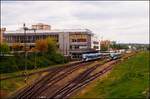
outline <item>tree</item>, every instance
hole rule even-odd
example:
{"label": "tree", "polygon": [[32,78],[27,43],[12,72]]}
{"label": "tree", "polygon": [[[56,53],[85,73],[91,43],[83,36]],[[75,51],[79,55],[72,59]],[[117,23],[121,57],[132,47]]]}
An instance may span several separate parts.
{"label": "tree", "polygon": [[36,46],[35,44],[37,50],[39,50],[39,51],[44,53],[45,52],[51,53],[52,52],[56,52],[57,50],[56,42],[55,39],[50,38],[46,38],[46,39],[37,40],[36,42]]}
{"label": "tree", "polygon": [[105,45],[101,45],[101,51],[107,51],[108,49],[109,48]]}
{"label": "tree", "polygon": [[22,47],[20,43],[15,43],[12,45],[12,49],[15,51],[17,51],[21,50],[21,46]]}
{"label": "tree", "polygon": [[49,37],[49,38],[46,39],[48,46],[48,53],[55,52],[57,51],[57,45],[56,40]]}
{"label": "tree", "polygon": [[113,49],[118,49],[116,50],[123,49],[128,49],[128,46],[123,44],[114,44],[109,46]]}
{"label": "tree", "polygon": [[46,40],[42,39],[41,40],[37,40],[36,42],[36,46],[35,44],[37,50],[41,52],[47,52],[48,48],[48,45]]}
{"label": "tree", "polygon": [[10,51],[10,49],[8,45],[6,44],[8,43],[2,43],[4,44],[0,44],[0,52],[3,56],[5,53],[9,53]]}

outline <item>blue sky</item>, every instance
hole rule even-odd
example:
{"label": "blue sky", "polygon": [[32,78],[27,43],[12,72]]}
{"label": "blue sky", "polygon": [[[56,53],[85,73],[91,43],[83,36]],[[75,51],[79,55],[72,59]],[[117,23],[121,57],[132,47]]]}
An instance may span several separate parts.
{"label": "blue sky", "polygon": [[149,41],[149,8],[148,1],[85,1],[61,1],[63,2],[57,1],[8,1],[3,1],[1,4],[1,23],[2,27],[7,27],[7,30],[15,30],[22,26],[24,22],[29,26],[32,24],[40,23],[44,23],[52,25],[52,29],[56,29],[83,28],[87,28],[91,30],[95,33],[97,37],[105,39],[114,40],[118,42],[131,43],[148,43]]}

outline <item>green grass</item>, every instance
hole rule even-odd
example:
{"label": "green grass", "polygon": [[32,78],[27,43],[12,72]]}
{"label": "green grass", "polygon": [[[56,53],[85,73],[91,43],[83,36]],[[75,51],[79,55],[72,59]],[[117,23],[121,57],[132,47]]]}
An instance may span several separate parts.
{"label": "green grass", "polygon": [[127,60],[124,61],[116,65],[108,76],[103,79],[100,80],[100,79],[96,82],[92,86],[89,90],[84,93],[83,94],[79,93],[75,96],[72,97],[79,98],[134,98],[132,99],[139,98],[146,98],[149,86],[149,52],[141,52]]}

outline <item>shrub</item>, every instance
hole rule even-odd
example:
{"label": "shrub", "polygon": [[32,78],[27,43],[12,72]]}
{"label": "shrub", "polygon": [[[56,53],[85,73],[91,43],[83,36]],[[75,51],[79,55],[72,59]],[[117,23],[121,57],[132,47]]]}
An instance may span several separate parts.
{"label": "shrub", "polygon": [[[55,40],[48,38],[44,40],[40,40],[36,41],[36,48],[38,49],[33,49],[36,51],[28,53],[27,55],[28,55],[26,59],[25,57],[25,53],[18,53],[17,50],[14,54],[14,56],[5,57],[1,57],[0,66],[0,71],[1,73],[12,72],[16,71],[23,70],[25,69],[25,61],[27,65],[26,69],[27,68],[28,69],[33,69],[35,68],[35,64],[38,68],[46,67],[52,65],[64,63],[68,62],[67,61],[62,54],[58,53],[57,50],[56,44]],[[18,45],[16,45],[15,48],[18,48]],[[35,62],[35,56],[36,58],[36,65]]]}

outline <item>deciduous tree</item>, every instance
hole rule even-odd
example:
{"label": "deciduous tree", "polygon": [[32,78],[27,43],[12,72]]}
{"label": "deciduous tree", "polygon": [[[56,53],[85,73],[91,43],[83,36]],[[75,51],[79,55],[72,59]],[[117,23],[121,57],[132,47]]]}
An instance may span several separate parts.
{"label": "deciduous tree", "polygon": [[15,51],[20,51],[21,49],[21,44],[19,43],[15,43],[12,45],[12,49]]}
{"label": "deciduous tree", "polygon": [[41,52],[47,52],[48,48],[48,45],[46,40],[42,39],[41,40],[37,40],[36,42],[36,46],[35,44],[37,50],[39,50]]}
{"label": "deciduous tree", "polygon": [[4,44],[0,44],[0,52],[3,56],[5,53],[9,53],[10,49],[8,45],[6,44],[8,43],[2,43]]}
{"label": "deciduous tree", "polygon": [[58,51],[57,50],[57,47],[56,40],[51,38],[47,38],[46,40],[48,45],[48,51],[49,53],[54,52]]}

